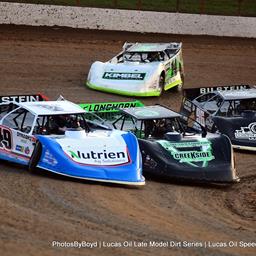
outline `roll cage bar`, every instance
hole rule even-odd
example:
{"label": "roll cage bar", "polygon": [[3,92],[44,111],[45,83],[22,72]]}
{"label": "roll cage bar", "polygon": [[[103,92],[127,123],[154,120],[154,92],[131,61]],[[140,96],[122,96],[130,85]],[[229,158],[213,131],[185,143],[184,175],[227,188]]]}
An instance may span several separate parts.
{"label": "roll cage bar", "polygon": [[[204,137],[207,135],[207,131],[205,127],[195,120],[189,117],[186,117],[184,115],[180,116],[173,117],[167,118],[163,118],[159,117],[159,118],[146,119],[138,119],[126,113],[122,113],[120,117],[115,120],[112,124],[115,129],[117,129],[117,128],[116,123],[120,121],[121,119],[121,125],[118,129],[123,130],[124,128],[125,122],[127,117],[129,117],[132,122],[133,126],[134,124],[135,129],[134,133],[140,138],[142,138],[143,131],[145,135],[145,123],[149,121],[161,120],[165,120],[165,125],[167,120],[171,120],[176,121],[178,125],[178,129],[174,129],[177,131],[181,133],[185,136],[187,131],[187,129],[185,129],[184,125],[188,128],[187,122],[186,118],[189,119],[194,120],[192,121],[196,123],[201,127],[202,133],[202,137]],[[140,121],[140,125],[139,129],[137,128],[135,120]],[[164,107],[170,110],[172,110],[170,108],[160,104],[156,104]],[[143,123],[144,125],[144,132],[143,129]],[[146,139],[149,136],[145,136]],[[139,131],[139,134],[136,133]]]}

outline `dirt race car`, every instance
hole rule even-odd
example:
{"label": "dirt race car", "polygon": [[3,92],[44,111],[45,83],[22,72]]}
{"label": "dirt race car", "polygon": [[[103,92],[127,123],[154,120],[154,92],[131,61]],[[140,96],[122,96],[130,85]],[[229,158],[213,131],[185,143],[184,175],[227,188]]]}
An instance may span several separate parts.
{"label": "dirt race car", "polygon": [[[132,131],[138,138],[143,161],[143,173],[147,173],[163,177],[181,179],[193,181],[214,182],[234,182],[239,180],[234,164],[233,151],[230,140],[227,136],[223,135],[209,133],[202,127],[201,133],[184,123],[183,116],[159,104],[154,106],[145,106],[119,109],[120,115],[115,121],[111,118],[112,124],[116,129],[128,131]],[[88,109],[90,104],[86,104]]]}
{"label": "dirt race car", "polygon": [[[181,109],[181,113],[187,116],[195,118],[201,125],[205,127],[208,131],[221,133],[227,135],[230,139],[234,148],[245,150],[256,151],[256,88],[251,88],[247,85],[238,85],[236,86],[228,86],[205,88],[185,89],[183,101]],[[201,129],[198,125],[196,128]]]}
{"label": "dirt race car", "polygon": [[85,110],[73,103],[65,100],[53,101],[37,101],[41,99],[38,95],[26,95],[24,96],[8,96],[0,97],[0,140],[0,159],[28,166],[29,170],[36,171],[38,167],[45,170],[59,174],[71,177],[96,181],[134,185],[144,185],[145,181],[142,172],[141,154],[140,153],[137,138],[131,133],[123,132],[115,130],[95,122],[89,121],[85,118]]}
{"label": "dirt race car", "polygon": [[131,96],[158,96],[162,94],[162,92],[174,87],[176,88],[180,88],[184,79],[184,75],[182,55],[182,43],[125,43],[122,51],[110,60],[104,63],[99,61],[93,63],[90,69],[87,80],[87,86],[92,89],[113,93]]}

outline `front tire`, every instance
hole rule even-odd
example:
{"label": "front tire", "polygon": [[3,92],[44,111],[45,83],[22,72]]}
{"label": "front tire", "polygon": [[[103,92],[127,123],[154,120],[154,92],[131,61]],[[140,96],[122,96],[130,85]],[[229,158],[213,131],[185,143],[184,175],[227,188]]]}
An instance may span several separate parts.
{"label": "front tire", "polygon": [[161,96],[163,94],[165,82],[165,78],[164,74],[161,74],[159,79],[159,83],[160,95],[158,96]]}
{"label": "front tire", "polygon": [[37,141],[33,152],[30,159],[28,166],[28,168],[29,172],[34,173],[38,172],[36,167],[38,163],[38,162],[40,159],[42,152],[42,144],[38,141]]}

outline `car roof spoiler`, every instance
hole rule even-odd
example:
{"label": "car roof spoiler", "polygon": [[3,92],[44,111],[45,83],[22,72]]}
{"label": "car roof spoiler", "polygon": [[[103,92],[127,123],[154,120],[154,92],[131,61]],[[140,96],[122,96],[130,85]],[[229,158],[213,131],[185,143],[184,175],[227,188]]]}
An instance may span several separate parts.
{"label": "car roof spoiler", "polygon": [[47,101],[49,100],[48,97],[41,93],[35,93],[37,94],[32,94],[14,95],[10,95],[0,96],[0,103],[11,102],[18,102],[16,103],[24,102],[28,102],[43,101]]}
{"label": "car roof spoiler", "polygon": [[208,87],[210,86],[205,87],[195,88],[183,88],[183,97],[192,100],[201,95],[207,93],[216,91],[220,91],[239,90],[243,90],[253,88],[255,88],[255,86],[246,84],[242,84],[238,85],[228,85],[216,86]]}

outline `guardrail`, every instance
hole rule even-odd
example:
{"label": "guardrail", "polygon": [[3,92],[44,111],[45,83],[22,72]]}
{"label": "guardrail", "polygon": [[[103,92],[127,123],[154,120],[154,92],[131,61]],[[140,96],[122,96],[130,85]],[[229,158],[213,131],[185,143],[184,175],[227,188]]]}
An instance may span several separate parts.
{"label": "guardrail", "polygon": [[209,35],[222,36],[241,37],[256,38],[255,22],[256,18],[252,17],[221,16],[178,13],[129,10],[98,8],[67,6],[50,5],[28,4],[16,3],[0,2],[0,24],[11,24],[37,26],[60,26],[76,28],[104,30],[127,31],[136,32],[177,34],[200,35]]}
{"label": "guardrail", "polygon": [[167,0],[110,0],[53,0],[10,0],[5,2],[31,3],[36,4],[66,5],[74,6],[89,7],[109,8],[114,9],[123,9],[140,10],[166,12],[193,13],[198,14],[220,15],[233,16],[256,16],[256,0]]}

